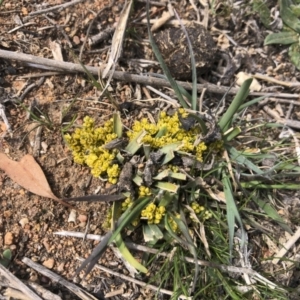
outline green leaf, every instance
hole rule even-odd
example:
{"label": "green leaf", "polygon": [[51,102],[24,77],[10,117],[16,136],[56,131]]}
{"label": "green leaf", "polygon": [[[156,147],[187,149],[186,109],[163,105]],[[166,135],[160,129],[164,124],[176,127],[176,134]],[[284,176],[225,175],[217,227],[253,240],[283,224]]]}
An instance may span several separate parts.
{"label": "green leaf", "polygon": [[269,184],[265,184],[259,181],[253,181],[255,180],[247,182],[242,182],[240,183],[243,188],[251,188],[270,189],[276,189],[293,190],[299,190],[299,184],[295,183],[287,183]]}
{"label": "green leaf", "polygon": [[289,47],[289,51],[288,54],[290,58],[292,63],[295,65],[298,70],[300,70],[300,47],[299,43],[294,43]]}
{"label": "green leaf", "polygon": [[154,224],[147,224],[143,226],[143,231],[144,241],[147,242],[151,242],[151,244],[155,244],[158,240],[162,239],[164,236],[162,232],[158,226]]}
{"label": "green leaf", "polygon": [[259,102],[267,97],[267,95],[265,95],[260,97],[259,97],[246,102],[247,103],[245,103],[240,106],[238,111],[240,111],[254,104],[259,103]]}
{"label": "green leaf", "polygon": [[164,182],[158,182],[155,186],[162,190],[170,192],[177,193],[178,190],[180,186],[178,185],[172,184],[174,183]]}
{"label": "green leaf", "polygon": [[142,184],[144,183],[142,177],[136,174],[133,178],[132,181],[138,186],[144,185]]}
{"label": "green leaf", "polygon": [[296,15],[293,12],[290,7],[290,2],[287,0],[279,0],[280,8],[280,15],[284,23],[298,33],[300,33],[300,22]]}
{"label": "green leaf", "polygon": [[143,129],[133,140],[129,142],[129,143],[125,149],[125,151],[132,155],[134,155],[141,147],[143,143],[142,142],[143,137],[148,133]]}
{"label": "green leaf", "polygon": [[119,138],[123,137],[122,136],[123,130],[123,126],[120,118],[120,114],[118,113],[114,113],[113,116],[113,132],[118,135],[116,136]]}
{"label": "green leaf", "polygon": [[[117,109],[119,109],[119,105],[118,104],[108,91],[104,89],[104,87],[97,81],[93,75],[80,60],[79,63],[84,70],[87,75],[91,81],[94,87],[95,87],[104,94],[104,96],[108,98],[112,105]],[[71,53],[76,60],[78,60],[75,54],[71,50]]]}
{"label": "green leaf", "polygon": [[238,111],[240,107],[243,103],[249,93],[249,88],[252,82],[252,78],[250,78],[245,81],[242,85],[237,94],[230,105],[225,113],[221,118],[218,124],[221,130],[224,132],[230,127],[234,114]]}
{"label": "green leaf", "polygon": [[139,215],[144,208],[152,199],[151,197],[147,197],[136,200],[133,205],[124,212],[120,218],[116,226],[116,228],[109,240],[108,243],[109,244],[113,241],[118,234],[129,224]]}
{"label": "green leaf", "polygon": [[155,180],[161,180],[167,177],[170,177],[179,180],[186,180],[186,175],[182,173],[172,172],[171,170],[167,169],[165,169],[154,177],[152,178]]}
{"label": "green leaf", "polygon": [[120,234],[118,234],[115,239],[115,242],[120,252],[125,260],[133,267],[143,273],[147,273],[148,271],[147,269],[134,258],[126,246]]}
{"label": "green leaf", "polygon": [[143,144],[143,151],[146,159],[149,159],[150,155],[152,149],[150,145],[148,143],[147,145]]}
{"label": "green leaf", "polygon": [[167,128],[168,127],[164,126],[160,128],[155,137],[156,138],[158,138],[164,136],[167,132]]}
{"label": "green leaf", "polygon": [[230,257],[232,258],[233,245],[234,235],[235,224],[235,220],[237,221],[240,227],[241,233],[241,248],[243,249],[246,244],[246,233],[244,229],[242,220],[239,213],[236,205],[235,202],[231,185],[231,183],[227,174],[223,171],[222,174],[222,181],[224,188],[224,192],[226,201],[227,219],[228,224],[229,242],[229,249]]}
{"label": "green leaf", "polygon": [[189,232],[189,230],[185,217],[185,215],[182,209],[180,209],[180,218],[178,218],[175,216],[171,217],[174,219],[183,235],[185,237],[186,241],[185,246],[186,244],[190,252],[193,256],[195,264],[195,271],[193,283],[192,289],[191,287],[192,292],[195,290],[196,284],[198,278],[199,270],[199,266],[197,260],[197,253],[196,248],[193,242],[193,240]]}
{"label": "green leaf", "polygon": [[165,154],[166,154],[162,163],[162,165],[163,165],[171,161],[175,156],[174,151],[179,150],[183,144],[182,142],[174,142],[176,143],[172,143],[165,146],[160,149],[160,153],[161,152]]}
{"label": "green leaf", "polygon": [[174,194],[169,192],[164,192],[159,203],[159,206],[166,206],[164,207],[168,206],[168,204],[172,202],[174,203],[175,201],[175,199],[177,195]]}
{"label": "green leaf", "polygon": [[258,197],[252,197],[252,198],[257,205],[263,210],[264,210],[267,215],[272,219],[278,223],[283,229],[291,234],[293,233],[291,229],[284,221],[277,212],[275,208],[269,203],[263,200],[262,200]]}
{"label": "green leaf", "polygon": [[228,142],[232,140],[238,136],[242,131],[241,128],[237,127],[235,128],[234,128],[228,132],[223,136],[224,140],[224,142]]}
{"label": "green leaf", "polygon": [[263,23],[266,28],[267,28],[271,27],[269,26],[272,20],[271,17],[271,13],[268,7],[264,1],[260,0],[253,0],[252,6],[253,4],[253,10],[259,14],[261,22]]}
{"label": "green leaf", "polygon": [[187,244],[186,243],[186,241],[185,241],[175,233],[174,232],[171,227],[168,221],[168,217],[173,218],[173,215],[169,213],[166,213],[165,216],[164,220],[165,222],[165,227],[171,237],[179,243],[183,245]]}
{"label": "green leaf", "polygon": [[298,17],[300,17],[300,5],[299,4],[297,5],[292,5],[290,6],[291,10],[293,13],[294,14]]}
{"label": "green leaf", "polygon": [[272,33],[267,36],[264,41],[264,45],[277,44],[289,45],[290,44],[297,43],[299,40],[299,34],[295,32],[285,31],[278,33]]}
{"label": "green leaf", "polygon": [[0,264],[7,268],[9,265],[12,259],[12,251],[9,249],[5,249],[7,250],[4,250],[2,254],[2,258],[0,260]]}
{"label": "green leaf", "polygon": [[227,149],[230,155],[231,160],[238,163],[246,166],[251,170],[257,174],[262,175],[265,173],[258,167],[244,156],[242,152],[237,151],[234,147],[228,146]]}

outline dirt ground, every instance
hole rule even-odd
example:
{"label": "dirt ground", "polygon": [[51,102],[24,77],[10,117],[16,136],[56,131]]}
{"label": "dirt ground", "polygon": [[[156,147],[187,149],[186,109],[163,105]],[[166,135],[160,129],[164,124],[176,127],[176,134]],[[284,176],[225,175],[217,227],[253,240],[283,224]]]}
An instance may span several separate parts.
{"label": "dirt ground", "polygon": [[[97,100],[100,94],[84,74],[67,73],[51,75],[52,70],[31,67],[23,63],[0,59],[0,103],[4,108],[13,134],[8,133],[4,122],[0,119],[0,151],[12,159],[18,161],[26,154],[32,154],[42,169],[54,194],[60,198],[73,197],[101,193],[108,185],[97,178],[92,177],[88,168],[74,163],[71,154],[62,137],[62,128],[77,114],[75,126],[81,126],[84,116],[88,115],[96,119],[97,124],[102,124],[113,115],[114,109],[108,99]],[[77,214],[75,220],[69,222],[70,210],[56,202],[33,194],[25,190],[0,171],[0,249],[10,248],[15,256],[9,269],[21,280],[34,280],[53,292],[61,295],[62,299],[76,299],[74,295],[67,291],[62,285],[51,282],[47,277],[40,275],[26,266],[21,260],[24,256],[52,270],[67,280],[78,284],[87,291],[99,296],[114,291],[122,290],[121,294],[109,299],[153,299],[153,294],[147,290],[96,269],[85,278],[81,275],[73,277],[80,263],[75,257],[86,258],[98,242],[91,240],[57,236],[52,233],[62,230],[84,232],[102,235],[106,232],[102,227],[109,204],[97,203],[73,203],[76,207],[88,212],[88,222],[84,217]],[[124,4],[123,0],[116,0],[109,9],[102,10],[110,5],[110,1],[100,0],[85,1],[62,9],[30,17],[29,13],[65,3],[60,0],[36,1],[9,1],[3,0],[0,12],[0,49],[21,52],[52,59],[51,42],[56,42],[61,46],[64,61],[76,62],[88,30],[89,23],[96,18],[89,33],[90,37],[106,29],[109,33],[104,40],[93,46],[86,45],[81,58],[83,64],[94,66],[106,61],[113,33],[112,29],[118,21]],[[270,76],[282,81],[289,82],[297,80],[299,73],[288,60],[286,47],[273,46],[263,47],[263,41],[268,32],[245,0],[233,5],[232,11],[228,13],[224,1],[217,1],[215,13],[208,15],[208,28],[219,49],[228,54],[239,67],[234,70],[234,75],[241,71],[253,74],[258,73]],[[135,1],[124,43],[124,51],[117,69],[132,73],[157,72],[158,67],[147,63],[145,67],[139,59],[151,59],[145,20],[145,1]],[[154,114],[166,104],[152,100],[145,102],[140,100],[158,97],[143,85],[112,80],[110,93],[118,104],[130,102],[134,104],[123,116],[124,122],[130,124],[132,120]],[[197,20],[198,13],[202,22],[205,16],[205,7],[197,2],[197,11],[191,6],[192,1],[173,1],[181,19],[190,21]],[[200,77],[202,81],[229,87],[236,80],[233,75],[224,83],[220,72],[225,65],[219,65],[220,60],[215,62],[211,70]],[[119,258],[109,249],[101,259],[99,263],[115,271],[129,274]],[[37,124],[23,107],[16,103],[17,98],[38,115],[44,114],[49,116],[51,122],[50,126],[40,126],[40,132],[35,128]],[[281,85],[260,81],[262,88],[261,92],[281,92],[296,96],[296,92]],[[212,107],[218,103],[223,95],[206,90],[203,97],[207,107]],[[151,5],[151,19],[159,18],[166,9],[166,2],[160,1]],[[249,112],[253,117],[272,119],[257,106]],[[68,106],[75,100],[69,112],[63,116],[65,110]],[[299,113],[296,108],[291,117],[297,119]],[[40,138],[39,145],[34,145],[38,136]],[[283,104],[282,106],[285,112],[288,106]],[[166,93],[172,94],[166,89],[161,89]],[[232,97],[227,96],[229,102]]]}

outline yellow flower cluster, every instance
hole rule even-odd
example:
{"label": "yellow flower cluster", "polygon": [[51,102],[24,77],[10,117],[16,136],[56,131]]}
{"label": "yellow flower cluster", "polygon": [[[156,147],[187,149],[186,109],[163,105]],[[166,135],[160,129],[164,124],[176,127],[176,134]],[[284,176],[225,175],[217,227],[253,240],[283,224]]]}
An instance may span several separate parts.
{"label": "yellow flower cluster", "polygon": [[202,206],[201,206],[196,202],[192,202],[191,205],[192,208],[196,214],[198,214],[202,212],[205,208]]}
{"label": "yellow flower cluster", "polygon": [[206,220],[211,218],[212,217],[212,213],[207,210],[204,212],[203,220]]}
{"label": "yellow flower cluster", "polygon": [[[212,217],[212,213],[207,210],[202,206],[200,206],[197,202],[193,202],[192,201],[191,206],[195,213],[195,214],[199,215],[198,214],[202,213],[199,218],[200,218],[200,220],[204,221],[211,218]],[[195,221],[193,216],[191,216],[192,221]]]}
{"label": "yellow flower cluster", "polygon": [[110,207],[107,212],[106,217],[103,223],[102,222],[102,227],[105,229],[110,229],[111,225],[112,214],[112,210]]}
{"label": "yellow flower cluster", "polygon": [[133,202],[132,198],[131,197],[127,197],[122,203],[122,211],[124,211],[128,208],[132,206]]}
{"label": "yellow flower cluster", "polygon": [[171,165],[168,165],[168,169],[173,172],[175,172],[175,173],[179,171],[179,170],[178,166],[173,165],[169,164]]}
{"label": "yellow flower cluster", "polygon": [[196,126],[187,131],[183,129],[180,120],[179,115],[183,118],[187,117],[188,115],[184,109],[180,109],[172,116],[168,116],[163,110],[160,114],[157,124],[151,124],[145,117],[140,121],[135,121],[132,128],[132,131],[128,131],[127,134],[130,140],[132,140],[138,136],[142,130],[146,131],[146,135],[143,137],[142,142],[148,144],[155,149],[157,149],[172,143],[182,142],[181,151],[183,151],[195,154],[199,161],[203,161],[203,153],[207,148],[204,142],[200,142],[195,148],[194,144],[198,135],[201,133],[200,127]]}
{"label": "yellow flower cluster", "polygon": [[[174,233],[179,233],[179,231],[180,231],[176,222],[172,217],[168,217],[168,222],[171,228]],[[175,216],[179,218],[181,216],[178,214]]]}
{"label": "yellow flower cluster", "polygon": [[166,209],[164,206],[157,207],[154,203],[150,203],[141,213],[141,217],[146,219],[148,220],[148,224],[159,224],[163,216],[165,215]]}
{"label": "yellow flower cluster", "polygon": [[117,183],[117,178],[119,177],[120,171],[118,164],[113,164],[113,160],[115,159],[117,152],[116,150],[108,150],[103,148],[103,145],[117,138],[117,136],[113,131],[113,120],[111,119],[105,123],[102,127],[95,127],[95,120],[87,116],[83,120],[82,128],[77,128],[72,135],[66,134],[64,137],[72,152],[75,162],[81,164],[85,164],[91,168],[92,175],[96,177],[107,175],[109,182],[113,184]]}
{"label": "yellow flower cluster", "polygon": [[140,186],[139,189],[139,193],[138,193],[140,197],[149,196],[152,194],[150,189],[149,188],[149,187],[144,186]]}

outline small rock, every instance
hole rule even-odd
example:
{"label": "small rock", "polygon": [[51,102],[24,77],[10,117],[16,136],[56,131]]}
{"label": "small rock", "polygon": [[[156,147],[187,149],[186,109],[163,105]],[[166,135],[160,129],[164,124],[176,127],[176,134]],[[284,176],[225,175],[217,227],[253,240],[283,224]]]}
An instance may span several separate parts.
{"label": "small rock", "polygon": [[77,219],[78,220],[82,223],[84,223],[82,222],[86,223],[88,218],[87,219],[87,215],[80,214]]}
{"label": "small rock", "polygon": [[10,245],[9,249],[13,251],[14,251],[18,248],[17,247],[15,244],[11,244],[13,245]]}
{"label": "small rock", "polygon": [[12,211],[8,210],[7,210],[3,212],[3,216],[6,218],[10,218],[12,215]]}
{"label": "small rock", "polygon": [[13,233],[9,232],[8,231],[5,235],[4,240],[4,244],[7,245],[12,245],[13,243],[14,236]]}
{"label": "small rock", "polygon": [[55,261],[53,258],[51,258],[43,262],[43,266],[44,266],[49,269],[52,269],[54,265]]}
{"label": "small rock", "polygon": [[78,36],[74,36],[73,38],[73,42],[77,45],[81,44],[80,43],[80,40]]}
{"label": "small rock", "polygon": [[23,218],[19,221],[19,225],[20,224],[22,228],[24,228],[26,224],[30,223],[29,222],[28,218]]}
{"label": "small rock", "polygon": [[68,220],[69,224],[71,222],[74,222],[75,224],[76,218],[76,210],[72,209],[69,215]]}
{"label": "small rock", "polygon": [[64,271],[65,263],[63,262],[59,264],[57,268],[58,271],[60,272]]}

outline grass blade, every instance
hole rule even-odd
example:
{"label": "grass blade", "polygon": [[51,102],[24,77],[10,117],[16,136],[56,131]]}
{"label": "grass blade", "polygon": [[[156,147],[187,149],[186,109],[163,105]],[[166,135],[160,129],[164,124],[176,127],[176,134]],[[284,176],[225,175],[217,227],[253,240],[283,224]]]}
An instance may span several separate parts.
{"label": "grass blade", "polygon": [[228,229],[229,235],[229,248],[230,258],[232,258],[233,243],[234,237],[235,220],[237,221],[240,227],[241,231],[241,246],[242,250],[245,246],[246,242],[246,233],[244,229],[242,220],[238,211],[234,198],[230,181],[226,173],[223,170],[222,178],[223,176],[222,180],[224,188],[224,192],[226,200],[227,214]]}
{"label": "grass blade", "polygon": [[220,128],[223,132],[227,130],[230,126],[234,115],[239,109],[248,95],[249,93],[249,88],[252,82],[252,78],[250,78],[245,81],[242,85],[237,94],[234,98],[231,104],[225,113],[221,118],[219,122],[219,126]]}
{"label": "grass blade", "polygon": [[133,267],[137,270],[143,273],[147,273],[148,271],[147,269],[134,258],[126,246],[120,234],[118,234],[115,239],[115,242],[120,252],[125,260]]}
{"label": "grass blade", "polygon": [[117,137],[120,138],[122,137],[123,131],[123,126],[120,118],[120,114],[118,113],[114,113],[113,116],[113,125],[114,129],[113,130],[116,135],[117,133]]}
{"label": "grass blade", "polygon": [[152,200],[150,197],[145,197],[147,198],[142,198],[137,200],[135,205],[127,209],[119,219],[118,224],[117,222],[116,228],[109,240],[108,243],[109,245],[123,229],[134,220],[144,207]]}

